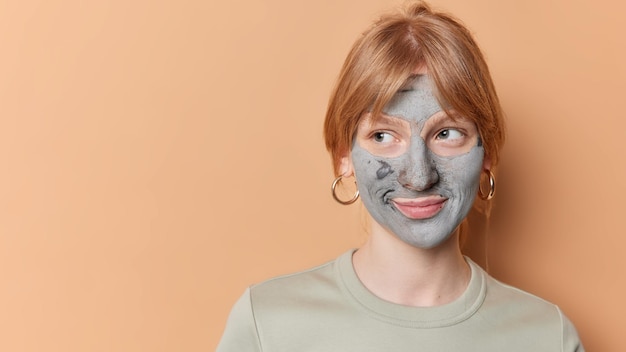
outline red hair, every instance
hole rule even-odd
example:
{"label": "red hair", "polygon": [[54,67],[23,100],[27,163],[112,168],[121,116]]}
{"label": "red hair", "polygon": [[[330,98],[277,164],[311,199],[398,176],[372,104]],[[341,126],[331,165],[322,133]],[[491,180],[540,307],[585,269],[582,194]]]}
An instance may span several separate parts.
{"label": "red hair", "polygon": [[457,114],[473,121],[477,126],[486,154],[494,167],[498,163],[500,147],[504,144],[504,126],[502,110],[484,57],[469,31],[457,20],[448,14],[433,12],[424,2],[418,2],[400,10],[399,12],[383,16],[370,27],[354,44],[345,61],[328,105],[324,127],[324,134],[326,146],[331,155],[335,172],[337,172],[341,160],[349,151],[358,125],[365,112],[371,111],[374,117],[379,116],[383,108],[418,67],[426,67],[437,88],[441,105],[453,109]]}

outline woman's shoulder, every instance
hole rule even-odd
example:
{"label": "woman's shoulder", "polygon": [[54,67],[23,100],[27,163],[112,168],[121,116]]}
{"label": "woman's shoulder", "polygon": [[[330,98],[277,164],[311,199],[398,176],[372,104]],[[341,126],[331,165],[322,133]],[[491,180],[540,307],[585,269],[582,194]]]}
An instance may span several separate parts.
{"label": "woman's shoulder", "polygon": [[338,258],[320,265],[301,271],[275,277],[250,286],[249,289],[250,299],[255,306],[268,306],[274,303],[284,307],[290,303],[290,302],[301,305],[305,302],[335,295],[341,291],[337,269],[338,263],[342,258],[351,253],[351,251],[345,253]]}
{"label": "woman's shoulder", "polygon": [[487,274],[486,284],[487,290],[487,303],[501,309],[506,308],[505,311],[517,312],[516,311],[531,313],[551,314],[559,314],[559,308],[553,303],[545,299],[524,290],[505,283]]}
{"label": "woman's shoulder", "polygon": [[485,273],[487,278],[486,283],[487,294],[482,309],[483,314],[488,315],[493,312],[493,316],[497,316],[498,320],[511,322],[520,321],[525,327],[546,328],[550,327],[560,330],[566,330],[573,329],[573,325],[557,305],[545,299],[524,290],[502,282]]}
{"label": "woman's shoulder", "polygon": [[492,325],[504,327],[509,330],[515,331],[517,335],[524,336],[540,341],[554,341],[554,336],[559,337],[555,343],[559,345],[562,351],[584,351],[574,325],[556,304],[538,296],[502,282],[488,275],[487,282],[487,295],[480,312],[483,318]]}

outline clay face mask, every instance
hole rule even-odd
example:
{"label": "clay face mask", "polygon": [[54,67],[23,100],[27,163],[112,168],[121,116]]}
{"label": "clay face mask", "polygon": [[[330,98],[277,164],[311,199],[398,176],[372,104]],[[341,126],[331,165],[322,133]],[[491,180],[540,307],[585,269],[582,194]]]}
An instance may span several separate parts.
{"label": "clay face mask", "polygon": [[474,123],[460,116],[450,117],[444,112],[436,99],[433,84],[427,75],[418,75],[407,83],[383,110],[383,115],[376,119],[367,115],[358,126],[351,154],[356,179],[363,203],[375,221],[407,243],[420,248],[433,248],[447,240],[470,211],[476,195],[483,162],[484,150]]}

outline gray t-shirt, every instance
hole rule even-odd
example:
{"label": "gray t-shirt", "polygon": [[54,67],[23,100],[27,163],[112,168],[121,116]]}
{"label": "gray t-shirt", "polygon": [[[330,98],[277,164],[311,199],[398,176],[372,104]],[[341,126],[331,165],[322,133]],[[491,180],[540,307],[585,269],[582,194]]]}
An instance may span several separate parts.
{"label": "gray t-shirt", "polygon": [[471,269],[471,279],[466,291],[457,299],[449,304],[433,307],[412,307],[396,304],[380,299],[364,287],[355,273],[351,259],[353,251],[349,251],[333,261],[307,271],[275,278],[250,287],[233,307],[217,352],[240,352],[263,351],[267,352],[350,351],[394,352],[413,351],[539,352],[544,351],[558,352],[584,351],[574,327],[557,306],[493,279],[476,264],[466,257]]}

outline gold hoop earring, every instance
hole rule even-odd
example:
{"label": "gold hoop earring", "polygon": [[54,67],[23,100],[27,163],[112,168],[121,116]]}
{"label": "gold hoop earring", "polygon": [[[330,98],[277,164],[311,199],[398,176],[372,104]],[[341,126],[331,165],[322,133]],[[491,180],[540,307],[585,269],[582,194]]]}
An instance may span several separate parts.
{"label": "gold hoop earring", "polygon": [[495,186],[495,178],[493,174],[489,169],[485,169],[484,172],[488,175],[489,179],[490,188],[489,193],[485,195],[483,192],[482,187],[482,182],[479,181],[479,197],[483,200],[489,200],[493,198],[495,194],[496,189]]}
{"label": "gold hoop earring", "polygon": [[[339,175],[333,182],[331,188],[333,198],[339,203],[343,205],[348,205],[354,203],[359,197],[359,193],[358,188],[356,191],[354,195],[351,199],[346,201],[342,200],[337,196],[336,191],[336,187],[338,183],[342,180],[343,176]],[[356,186],[356,181],[355,184]]]}

